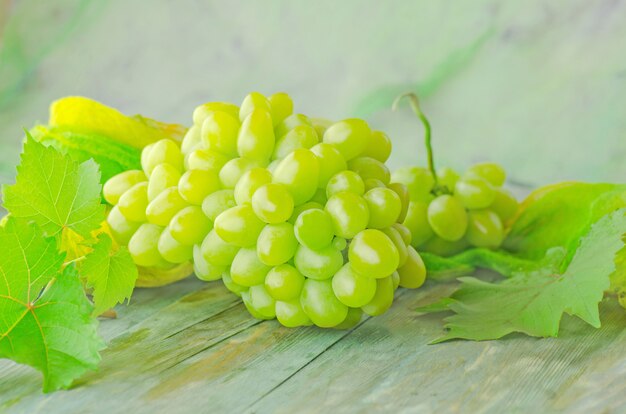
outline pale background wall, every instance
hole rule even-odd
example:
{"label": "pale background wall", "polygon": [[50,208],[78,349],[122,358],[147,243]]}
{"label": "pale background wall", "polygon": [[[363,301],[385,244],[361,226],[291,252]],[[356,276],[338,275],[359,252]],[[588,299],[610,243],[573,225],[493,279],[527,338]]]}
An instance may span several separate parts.
{"label": "pale background wall", "polygon": [[395,114],[388,109],[396,94],[417,89],[433,125],[438,162],[462,168],[477,160],[495,160],[505,165],[515,180],[534,185],[566,179],[626,181],[626,1],[613,0],[333,1],[279,1],[55,0],[0,0],[0,181],[10,180],[17,158],[22,128],[47,119],[48,102],[65,95],[79,94],[95,98],[129,113],[140,113],[167,121],[188,123],[194,105],[211,100],[240,101],[251,89],[267,93],[280,90],[291,93],[299,112],[333,118],[362,116],[391,135],[395,145],[392,166],[424,162],[420,128],[408,109]]}

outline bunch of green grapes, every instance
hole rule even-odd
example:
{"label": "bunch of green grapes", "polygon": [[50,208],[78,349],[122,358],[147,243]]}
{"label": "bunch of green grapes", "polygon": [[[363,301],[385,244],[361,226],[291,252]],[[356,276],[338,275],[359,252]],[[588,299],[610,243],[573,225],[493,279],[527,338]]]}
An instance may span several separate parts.
{"label": "bunch of green grapes", "polygon": [[413,108],[426,127],[426,147],[428,152],[429,168],[413,167],[400,168],[394,172],[391,178],[391,183],[402,183],[407,187],[410,195],[410,201],[407,214],[403,224],[411,231],[412,237],[411,245],[418,250],[445,256],[456,254],[470,246],[496,249],[500,246],[505,236],[506,224],[516,213],[519,206],[517,200],[507,189],[503,188],[506,178],[506,173],[502,167],[494,163],[480,163],[472,166],[462,175],[447,167],[435,171],[430,143],[430,126],[421,111],[414,95],[409,95]]}
{"label": "bunch of green grapes", "polygon": [[363,313],[379,315],[391,307],[396,287],[417,288],[425,281],[426,272],[422,260],[410,243],[411,233],[403,224],[409,203],[409,192],[403,184],[390,184],[390,173],[384,163],[391,152],[391,142],[383,132],[371,130],[364,120],[350,119],[334,123],[293,113],[293,103],[287,94],[279,93],[268,98],[258,93],[250,93],[239,106],[225,103],[210,103],[199,106],[193,113],[193,123],[179,148],[173,141],[164,140],[145,148],[142,154],[142,171],[128,171],[111,179],[104,187],[105,198],[113,205],[108,221],[116,241],[126,245],[138,266],[166,267],[192,260],[197,278],[208,281],[222,279],[227,288],[241,297],[252,315],[261,319],[278,319],[284,326],[313,325],[344,328],[357,324]]}

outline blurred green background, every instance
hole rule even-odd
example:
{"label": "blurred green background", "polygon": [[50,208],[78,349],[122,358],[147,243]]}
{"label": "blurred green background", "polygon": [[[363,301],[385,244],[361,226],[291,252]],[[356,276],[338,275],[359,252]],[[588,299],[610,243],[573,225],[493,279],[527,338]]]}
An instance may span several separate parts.
{"label": "blurred green background", "polygon": [[394,141],[393,166],[425,162],[421,128],[407,107],[395,113],[389,109],[395,95],[411,90],[418,92],[434,127],[435,150],[439,163],[462,169],[474,161],[491,160],[504,164],[516,182],[535,185],[567,179],[626,182],[626,1],[604,0],[345,1],[280,1],[54,0],[0,0],[0,182],[11,180],[18,157],[22,128],[46,119],[49,102],[65,95],[86,95],[131,114],[140,113],[166,121],[189,124],[193,106],[212,99],[240,102],[248,91],[287,91],[293,96],[298,112],[336,119],[354,116],[364,117],[375,127],[387,131]]}

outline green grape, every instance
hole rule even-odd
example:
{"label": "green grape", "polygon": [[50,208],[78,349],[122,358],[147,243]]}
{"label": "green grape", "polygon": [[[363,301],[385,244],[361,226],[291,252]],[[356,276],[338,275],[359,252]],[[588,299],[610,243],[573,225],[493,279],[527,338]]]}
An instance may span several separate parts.
{"label": "green grape", "polygon": [[201,139],[206,149],[221,153],[230,157],[235,157],[238,155],[237,150],[237,139],[240,126],[239,120],[235,117],[225,112],[217,111],[209,113],[202,124],[201,135]]}
{"label": "green grape", "polygon": [[325,189],[319,188],[318,188],[313,196],[310,200],[311,202],[315,202],[321,204],[321,205],[325,205],[327,201],[327,197]]}
{"label": "green grape", "polygon": [[383,163],[387,161],[391,153],[392,147],[391,139],[382,131],[372,131],[371,137],[369,142],[362,156],[366,157],[370,157],[375,159]]}
{"label": "green grape", "polygon": [[172,219],[169,226],[172,237],[179,242],[186,245],[191,245],[200,243],[213,227],[211,221],[205,216],[200,207],[196,206],[188,206],[179,211]]}
{"label": "green grape", "polygon": [[193,113],[193,121],[195,126],[201,126],[206,118],[209,114],[217,111],[220,112],[225,112],[234,117],[238,119],[239,111],[239,107],[231,103],[219,102],[210,102],[197,106]]}
{"label": "green grape", "polygon": [[228,209],[215,218],[214,227],[220,238],[227,242],[236,246],[243,247],[251,246],[255,244],[260,233],[265,225],[255,214],[251,206],[247,205],[238,206]]}
{"label": "green grape", "polygon": [[107,222],[114,240],[119,244],[123,245],[127,245],[132,236],[141,224],[136,222],[132,222],[126,219],[119,210],[119,206],[114,206],[107,216]]}
{"label": "green grape", "polygon": [[406,263],[408,252],[407,246],[404,241],[403,237],[397,229],[393,227],[382,228],[381,230],[393,243],[396,248],[398,252],[399,259],[398,263],[398,267],[402,266]]}
{"label": "green grape", "polygon": [[117,205],[121,214],[129,221],[140,222],[146,221],[146,210],[148,203],[147,191],[148,187],[148,182],[142,182],[137,184],[136,184],[128,190],[121,196]]}
{"label": "green grape", "polygon": [[265,288],[274,299],[282,301],[288,301],[299,298],[301,292],[306,278],[294,267],[288,264],[282,264],[271,269],[266,276],[265,281]]}
{"label": "green grape", "polygon": [[364,120],[358,119],[348,119],[334,123],[326,130],[323,137],[323,142],[332,145],[339,150],[347,161],[357,157],[365,151],[370,140],[372,133],[368,125]]}
{"label": "green grape", "polygon": [[395,171],[391,176],[391,182],[404,184],[407,188],[412,201],[429,201],[432,197],[431,192],[433,189],[435,181],[432,175],[428,169],[419,167],[404,167]]}
{"label": "green grape", "polygon": [[207,234],[202,243],[200,249],[203,257],[205,261],[215,266],[230,266],[240,248],[228,243],[221,239],[214,229]]}
{"label": "green grape", "polygon": [[261,110],[270,113],[271,111],[271,105],[269,100],[262,94],[258,92],[252,92],[244,98],[239,111],[239,119],[243,122],[250,114],[256,110]]}
{"label": "green grape", "polygon": [[299,299],[292,299],[294,300],[285,301],[277,300],[275,306],[276,319],[285,327],[293,328],[301,326],[307,326],[313,324],[302,308]]}
{"label": "green grape", "polygon": [[257,189],[266,184],[271,183],[272,179],[271,173],[266,168],[255,168],[245,172],[235,186],[234,191],[234,197],[237,204],[251,203],[253,194],[255,193]]}
{"label": "green grape", "polygon": [[308,125],[299,125],[288,132],[277,140],[272,156],[272,159],[281,159],[287,156],[291,152],[297,149],[303,148],[308,149],[319,143],[319,139],[313,127]]}
{"label": "green grape", "polygon": [[346,330],[351,329],[358,325],[362,319],[363,311],[359,308],[348,308],[348,312],[345,319],[339,324],[334,326],[333,329],[342,330]]}
{"label": "green grape", "polygon": [[504,223],[513,217],[514,217],[517,212],[519,208],[519,204],[515,198],[508,190],[501,188],[496,188],[494,200],[489,207],[489,209],[495,212],[500,218]]}
{"label": "green grape", "polygon": [[300,302],[304,311],[314,324],[320,327],[333,327],[341,323],[345,320],[348,313],[348,307],[339,301],[333,293],[332,284],[331,280],[319,280],[307,279],[304,284],[300,298]]}
{"label": "green grape", "polygon": [[262,186],[256,191],[252,197],[252,207],[256,216],[265,222],[270,224],[284,222],[292,215],[294,207],[294,200],[289,190],[281,184],[270,183]]}
{"label": "green grape", "polygon": [[347,246],[347,242],[345,238],[339,237],[334,237],[332,242],[332,246],[336,249],[340,251],[341,251],[345,250]]}
{"label": "green grape", "polygon": [[178,211],[171,219],[169,225],[169,231],[174,239],[180,243],[188,246],[202,242],[207,233],[212,230],[213,224],[202,212],[200,208],[196,206],[186,206]]}
{"label": "green grape", "polygon": [[281,159],[276,159],[272,161],[271,161],[267,167],[268,171],[273,175],[277,167],[280,163]]}
{"label": "green grape", "polygon": [[386,188],[375,188],[368,191],[363,197],[367,203],[370,215],[369,216],[368,228],[380,229],[388,227],[397,221],[402,209],[402,202],[397,193],[390,189]]}
{"label": "green grape", "polygon": [[245,172],[257,167],[264,167],[263,163],[257,160],[253,160],[246,158],[234,158],[226,163],[219,172],[219,177],[223,187],[229,189],[234,189],[234,188],[241,177]]}
{"label": "green grape", "polygon": [[321,249],[331,244],[334,236],[334,230],[331,218],[325,210],[317,209],[311,209],[301,213],[296,220],[294,228],[296,238],[298,242],[307,247],[314,250]]}
{"label": "green grape", "polygon": [[366,228],[369,221],[369,212],[367,202],[359,195],[349,192],[342,192],[330,197],[325,207],[326,212],[330,215],[333,223],[334,231],[336,235],[347,239],[351,239],[358,233]]}
{"label": "green grape", "polygon": [[393,303],[395,290],[393,284],[393,280],[392,275],[384,278],[376,280],[377,285],[375,294],[371,301],[362,307],[363,312],[371,316],[377,316],[383,314],[390,308]]}
{"label": "green grape", "polygon": [[468,227],[466,237],[467,241],[472,245],[476,247],[495,248],[499,247],[504,238],[504,231],[502,221],[496,213],[490,210],[473,210],[468,213]]}
{"label": "green grape", "polygon": [[293,224],[295,225],[295,223],[300,214],[305,211],[313,209],[319,209],[323,210],[324,206],[319,203],[311,201],[306,203],[305,203],[298,206],[295,206],[293,212],[288,221]]}
{"label": "green grape", "polygon": [[361,176],[354,172],[349,170],[344,170],[331,177],[327,184],[326,191],[327,199],[341,192],[350,192],[359,195],[363,195],[365,191],[365,185]]}
{"label": "green grape", "polygon": [[166,189],[177,185],[182,173],[170,164],[165,163],[156,166],[153,170],[148,182],[147,195],[149,203],[153,200]]}
{"label": "green grape", "polygon": [[453,191],[457,182],[460,178],[459,174],[451,168],[447,167],[441,167],[437,172],[438,181],[439,185],[444,186],[450,191]]}
{"label": "green grape", "polygon": [[307,149],[297,149],[284,158],[276,168],[273,179],[274,182],[285,185],[292,195],[295,205],[301,204],[309,200],[315,193],[318,187],[319,173],[319,162],[314,153]]}
{"label": "green grape", "polygon": [[401,209],[397,219],[397,223],[402,223],[406,218],[408,211],[410,200],[410,195],[406,186],[406,185],[399,183],[389,183],[386,187],[390,189],[396,193],[400,199],[401,203]]}
{"label": "green grape", "polygon": [[208,263],[203,256],[201,246],[197,245],[193,245],[193,260],[194,272],[198,279],[205,281],[213,281],[221,279],[223,274],[226,269],[224,266],[218,266]]}
{"label": "green grape", "polygon": [[393,228],[397,230],[400,235],[401,235],[404,242],[407,247],[411,244],[412,238],[412,233],[406,225],[398,223],[394,223]]}
{"label": "green grape", "polygon": [[276,93],[269,97],[269,101],[271,109],[271,113],[274,126],[278,125],[286,118],[293,113],[293,104],[292,100],[288,94],[280,92]]}
{"label": "green grape", "polygon": [[506,179],[506,173],[504,169],[499,165],[495,163],[479,163],[470,167],[466,172],[465,177],[479,177],[487,181],[494,186],[499,187],[503,185]]}
{"label": "green grape", "polygon": [[495,200],[495,191],[492,185],[484,179],[477,177],[473,178],[466,178],[459,180],[456,184],[454,192],[455,195],[467,209],[480,209],[488,207]]}
{"label": "green grape", "polygon": [[275,144],[275,136],[271,116],[269,112],[264,110],[253,110],[243,121],[237,139],[237,149],[240,156],[242,157],[265,162],[269,160],[273,152]]}
{"label": "green grape", "polygon": [[399,262],[399,254],[397,249],[391,239],[379,230],[371,229],[366,229],[357,234],[349,245],[348,258],[354,270],[363,275],[373,278],[382,278],[390,275],[397,269]]}
{"label": "green grape", "polygon": [[466,249],[468,246],[467,240],[464,237],[456,241],[449,241],[435,235],[435,236],[428,240],[427,242],[420,246],[420,250],[430,253],[445,257],[451,256],[459,253]]}
{"label": "green grape", "polygon": [[191,152],[187,158],[187,170],[212,170],[219,171],[230,159],[229,157],[216,151],[204,149],[197,149]]}
{"label": "green grape", "polygon": [[[429,225],[435,233],[444,240],[453,241],[457,241],[462,238],[466,231],[468,218],[466,211],[459,199],[450,195],[442,195],[433,200],[428,207],[427,216]],[[414,234],[414,239],[413,244],[415,245],[417,241]]]}
{"label": "green grape", "polygon": [[241,248],[234,257],[230,270],[230,276],[234,282],[242,286],[246,286],[250,287],[264,283],[266,275],[270,271],[271,267],[264,264],[258,258],[256,250],[253,246],[249,248]]}
{"label": "green grape", "polygon": [[277,139],[281,138],[291,130],[301,125],[305,125],[312,126],[312,124],[308,117],[304,115],[300,114],[292,114],[284,119],[283,121],[276,126],[275,131],[275,135]]}
{"label": "green grape", "polygon": [[275,300],[271,297],[262,284],[260,285],[252,286],[246,292],[242,292],[241,296],[246,307],[252,316],[258,319],[267,320],[276,318],[275,305]]}
{"label": "green grape", "polygon": [[125,171],[114,176],[107,180],[103,187],[103,196],[108,203],[112,205],[116,205],[123,194],[132,187],[137,184],[146,181],[146,177],[142,170],[128,170],[130,171]]}
{"label": "green grape", "polygon": [[323,143],[319,143],[311,147],[311,151],[316,155],[319,161],[320,172],[319,173],[319,180],[318,187],[324,189],[326,188],[330,179],[336,174],[347,169],[347,164],[344,157],[336,148],[331,145]]}
{"label": "green grape", "polygon": [[150,177],[153,170],[157,165],[165,163],[171,164],[175,168],[181,172],[183,169],[183,155],[180,150],[177,143],[169,139],[162,139],[162,140],[155,142],[150,148],[144,164],[142,162],[142,167],[147,177]]}
{"label": "green grape", "polygon": [[149,156],[151,152],[155,145],[155,143],[152,143],[147,145],[142,149],[140,159],[140,163],[142,168],[142,172],[143,170],[145,176],[146,174],[148,163]]}
{"label": "green grape", "polygon": [[153,200],[149,203],[146,209],[146,218],[149,223],[155,224],[163,227],[167,226],[176,213],[188,206],[187,202],[183,200],[178,191],[178,187],[171,187],[162,192]]}
{"label": "green grape", "polygon": [[231,277],[229,271],[225,271],[222,275],[222,281],[224,285],[229,291],[233,293],[237,296],[241,297],[242,293],[247,291],[249,288],[245,286],[240,285],[234,282]]}
{"label": "green grape", "polygon": [[415,249],[410,245],[407,250],[407,259],[403,266],[398,268],[397,273],[399,276],[399,286],[412,289],[420,287],[426,281],[426,267],[421,257]]}
{"label": "green grape", "polygon": [[434,232],[428,220],[428,212],[429,206],[426,202],[416,201],[410,201],[406,217],[403,225],[411,232],[411,245],[417,248],[434,236]]}
{"label": "green grape", "polygon": [[377,179],[369,178],[365,180],[364,181],[364,186],[365,192],[367,192],[375,188],[386,188],[387,186],[381,181]]}
{"label": "green grape", "polygon": [[188,129],[182,141],[181,146],[181,152],[185,155],[189,154],[200,147],[202,145],[201,136],[201,129],[198,125],[194,125]]}
{"label": "green grape", "polygon": [[311,121],[312,124],[317,133],[318,137],[323,137],[323,136],[326,131],[334,122],[330,120],[323,118],[312,118]]}
{"label": "green grape", "polygon": [[219,178],[215,171],[211,170],[189,170],[184,173],[180,179],[178,186],[181,197],[186,201],[194,205],[200,206],[208,195],[220,189],[221,187]]}
{"label": "green grape", "polygon": [[333,291],[338,300],[347,306],[352,307],[360,307],[369,303],[373,298],[376,292],[377,283],[376,279],[362,275],[355,271],[350,263],[346,263],[332,278],[332,285]]}
{"label": "green grape", "polygon": [[390,174],[389,170],[385,165],[385,164],[373,158],[361,156],[357,158],[355,158],[348,162],[348,168],[361,176],[364,180],[372,178],[380,180],[387,185],[390,181]]}
{"label": "green grape", "polygon": [[128,249],[135,264],[145,267],[162,267],[167,266],[167,263],[160,254],[158,248],[158,242],[163,228],[149,223],[144,223],[136,231],[131,238],[128,244]]}
{"label": "green grape", "polygon": [[276,266],[285,263],[291,259],[294,255],[299,244],[295,238],[293,224],[286,222],[266,225],[259,235],[257,242],[257,254],[260,261],[269,266]]}
{"label": "green grape", "polygon": [[312,279],[322,280],[331,278],[343,265],[343,254],[332,246],[329,246],[319,250],[312,250],[305,246],[301,245],[297,248],[294,259],[295,267],[305,276]]}
{"label": "green grape", "polygon": [[210,194],[205,198],[202,204],[202,209],[204,213],[211,221],[215,221],[218,215],[231,208],[236,206],[236,202],[234,196],[234,191],[230,189],[223,189]]}
{"label": "green grape", "polygon": [[187,262],[193,258],[193,246],[189,245],[184,245],[173,238],[169,229],[170,228],[165,228],[162,232],[158,241],[158,250],[162,257],[168,262],[178,264]]}
{"label": "green grape", "polygon": [[396,271],[391,275],[393,283],[394,289],[396,291],[400,284],[400,277],[398,271]]}

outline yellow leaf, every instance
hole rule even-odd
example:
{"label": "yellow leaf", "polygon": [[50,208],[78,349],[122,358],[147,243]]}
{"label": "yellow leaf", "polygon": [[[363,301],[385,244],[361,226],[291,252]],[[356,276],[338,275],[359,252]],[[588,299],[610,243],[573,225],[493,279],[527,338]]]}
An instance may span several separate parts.
{"label": "yellow leaf", "polygon": [[139,116],[127,116],[115,109],[93,100],[84,97],[73,96],[60,99],[51,104],[49,122],[50,126],[69,127],[77,131],[96,133],[137,148],[142,148],[163,138],[167,138],[181,141],[185,131],[184,127],[179,125],[162,123],[151,119]]}

